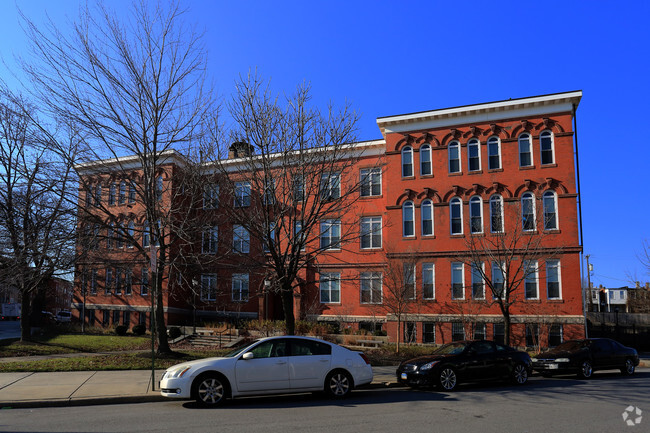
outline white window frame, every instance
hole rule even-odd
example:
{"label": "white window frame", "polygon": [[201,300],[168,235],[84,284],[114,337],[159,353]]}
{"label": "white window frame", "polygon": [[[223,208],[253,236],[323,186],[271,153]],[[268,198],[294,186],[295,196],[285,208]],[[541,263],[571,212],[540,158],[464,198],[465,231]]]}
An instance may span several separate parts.
{"label": "white window frame", "polygon": [[[493,137],[488,138],[487,142],[488,160],[488,170],[494,170],[503,168],[502,167],[501,152],[501,143],[500,138],[496,136],[491,136]],[[495,158],[497,162],[497,166],[493,166],[492,162]],[[496,154],[492,151],[496,148]]]}
{"label": "white window frame", "polygon": [[[542,197],[543,213],[544,226],[544,230],[559,230],[559,221],[558,208],[557,195],[553,190],[548,190],[543,193]],[[552,214],[553,227],[549,227],[548,222],[550,221],[547,215],[549,215]],[[553,208],[553,212],[548,212],[548,202],[550,201]]]}
{"label": "white window frame", "polygon": [[[518,136],[519,162],[519,167],[534,167],[534,156],[532,146],[532,136],[528,133],[523,133]],[[525,164],[522,157],[525,155],[529,155],[530,160],[530,164]],[[527,141],[527,149],[521,147],[526,145],[524,141]]]}
{"label": "white window frame", "polygon": [[426,143],[421,146],[419,151],[420,167],[420,176],[429,176],[433,175],[432,164],[432,149],[430,144]]}
{"label": "white window frame", "polygon": [[[465,275],[463,262],[451,262],[451,300],[465,300],[465,288],[464,279]],[[461,297],[455,296],[454,291],[456,290],[455,285],[460,284],[461,286],[460,288],[462,295]],[[458,272],[460,272],[460,283],[455,279],[458,274]]]}
{"label": "white window frame", "polygon": [[[546,260],[546,279],[547,299],[562,299],[562,286],[561,271],[560,260]],[[558,287],[558,296],[554,297],[550,296],[550,288],[549,286],[551,282],[550,277],[551,276],[550,269],[556,269],[556,275]]]}
{"label": "white window frame", "polygon": [[341,224],[341,220],[337,219],[327,219],[320,222],[320,248],[326,250],[340,250]]}
{"label": "white window frame", "polygon": [[[490,227],[491,233],[504,233],[504,203],[503,198],[500,194],[495,194],[490,197],[489,201],[490,213]],[[499,228],[498,226],[496,231],[495,229],[495,217],[498,217]],[[494,205],[496,202],[498,205],[498,215],[495,215],[495,210]]]}
{"label": "white window frame", "polygon": [[140,295],[142,296],[148,296],[149,292],[149,269],[144,267],[142,268],[141,269]]}
{"label": "white window frame", "polygon": [[338,200],[341,196],[341,180],[339,172],[330,172],[328,173],[323,173],[321,176],[321,187],[320,194],[321,200],[325,201]]}
{"label": "white window frame", "polygon": [[232,302],[247,302],[249,298],[249,274],[245,273],[237,273],[232,275]]}
{"label": "white window frame", "polygon": [[218,240],[218,226],[213,226],[203,231],[202,236],[202,254],[214,254],[217,252]]}
{"label": "white window frame", "polygon": [[126,204],[127,200],[127,184],[125,180],[122,180],[119,185],[118,200],[118,205],[122,205]]}
{"label": "white window frame", "polygon": [[[378,249],[382,248],[382,217],[378,216],[371,217],[362,217],[360,223],[360,246],[362,250],[373,249]],[[363,246],[366,239],[368,243],[367,246]]]}
{"label": "white window frame", "polygon": [[[402,208],[402,219],[403,237],[415,237],[415,207],[413,202],[409,200],[403,203]],[[407,228],[411,228],[411,233],[408,232]]]}
{"label": "white window frame", "polygon": [[[454,140],[449,143],[448,148],[448,171],[451,175],[451,173],[462,173],[461,153],[461,149],[459,141]],[[452,161],[454,161],[457,166],[457,170],[454,170],[452,166]],[[457,156],[452,159],[452,154],[456,152]]]}
{"label": "white window frame", "polygon": [[251,186],[250,182],[244,181],[246,182],[236,182],[234,192],[234,207],[240,208],[243,207],[249,207],[251,203]]}
{"label": "white window frame", "polygon": [[217,297],[217,274],[202,274],[201,276],[200,297],[201,301],[216,301]]}
{"label": "white window frame", "polygon": [[[495,285],[498,281],[497,276],[501,281],[502,286],[501,293],[501,299],[503,299],[507,289],[506,286],[505,276],[503,272],[503,265],[496,262],[492,262],[491,266],[492,286],[493,290],[496,290]],[[493,291],[492,295],[494,299],[499,299]]]}
{"label": "white window frame", "polygon": [[[474,196],[469,199],[470,226],[470,234],[482,234],[484,230],[483,227],[483,201],[481,197],[477,195]],[[478,222],[478,227],[475,227],[475,222],[479,221]],[[478,211],[478,215],[475,215],[475,211]]]}
{"label": "white window frame", "polygon": [[116,205],[116,201],[117,187],[115,183],[111,183],[109,186],[109,190],[108,205],[111,206]]}
{"label": "white window frame", "polygon": [[[534,232],[537,226],[536,217],[536,210],[535,195],[531,192],[525,192],[522,196],[520,201],[521,205],[521,218],[522,230],[525,232]],[[531,216],[529,217],[532,218],[532,228],[527,228],[528,225],[527,222],[528,221],[527,216]],[[527,202],[529,202],[530,208],[530,213],[526,213]]]}
{"label": "white window frame", "polygon": [[[468,168],[468,172],[474,172],[481,171],[481,146],[480,142],[477,138],[473,138],[468,141],[467,146]],[[473,160],[477,162],[478,167],[473,169],[471,168]],[[472,157],[474,147],[476,151],[476,155]]]}
{"label": "white window frame", "polygon": [[[432,200],[427,199],[422,202],[420,207],[421,219],[421,232],[422,236],[435,236],[434,212],[434,208]],[[427,230],[425,227],[425,222],[430,220],[431,229]],[[425,217],[428,212],[430,219],[426,219]]]}
{"label": "white window frame", "polygon": [[[471,291],[472,299],[477,300],[485,300],[485,281],[482,275],[484,272],[484,263],[480,263],[480,270],[476,267],[476,263],[472,263],[470,270],[471,276]],[[476,291],[474,286],[480,284],[482,296],[476,296]]]}
{"label": "white window frame", "polygon": [[[360,191],[360,197],[374,197],[382,195],[382,173],[380,167],[373,167],[371,168],[365,168],[360,170],[360,178],[361,182]],[[374,190],[378,189],[378,191]]]}
{"label": "white window frame", "polygon": [[203,197],[203,209],[214,209],[218,208],[219,200],[219,185],[215,184],[208,184],[204,186]]}
{"label": "white window frame", "polygon": [[[538,300],[540,295],[539,294],[538,265],[537,261],[531,260],[525,260],[523,264],[524,276],[524,296],[526,300]],[[534,284],[535,290],[535,296],[529,296],[528,291],[528,284]]]}
{"label": "white window frame", "polygon": [[[435,263],[422,263],[422,287],[423,299],[427,300],[431,300],[435,299],[436,294],[435,285]],[[427,291],[429,290],[428,285],[430,285],[431,296],[426,296]]]}
{"label": "white window frame", "polygon": [[[320,273],[319,283],[320,303],[325,304],[341,304],[340,289],[340,273],[333,272],[331,273]],[[332,295],[336,295],[337,300],[333,300],[334,296]],[[326,292],[327,297],[323,297]]]}
{"label": "white window frame", "polygon": [[[403,278],[405,293],[405,299],[413,300],[417,298],[416,277],[416,265],[408,263],[403,263]],[[412,286],[413,290],[414,291],[410,294],[405,291],[408,290],[408,286]]]}
{"label": "white window frame", "polygon": [[135,204],[136,202],[137,189],[136,188],[136,183],[133,179],[129,182],[128,203],[131,204]]}
{"label": "white window frame", "polygon": [[[550,130],[546,130],[541,132],[539,136],[540,154],[540,165],[548,165],[555,164],[554,136],[554,134]],[[549,137],[550,141],[550,149],[544,149],[543,140],[545,137]],[[544,162],[544,152],[549,152],[551,156],[551,162]]]}
{"label": "white window frame", "polygon": [[[450,211],[449,213],[450,217],[450,235],[462,235],[464,232],[463,227],[464,229],[463,212],[463,203],[461,198],[456,196],[451,199],[449,203],[449,207]],[[460,220],[460,231],[454,232],[454,220]],[[459,215],[458,217],[454,217],[454,208],[458,209]]]}
{"label": "white window frame", "polygon": [[235,224],[237,225],[233,225],[233,251],[237,253],[246,254],[250,253],[250,234],[248,230],[244,226]]}
{"label": "white window frame", "polygon": [[401,172],[403,178],[412,177],[414,176],[414,154],[412,146],[405,146],[401,152]]}
{"label": "white window frame", "polygon": [[[383,278],[381,272],[363,272],[360,276],[360,292],[361,298],[360,300],[361,304],[381,304],[383,297]],[[364,293],[366,295],[366,299],[364,302]],[[378,299],[374,298],[378,297]]]}

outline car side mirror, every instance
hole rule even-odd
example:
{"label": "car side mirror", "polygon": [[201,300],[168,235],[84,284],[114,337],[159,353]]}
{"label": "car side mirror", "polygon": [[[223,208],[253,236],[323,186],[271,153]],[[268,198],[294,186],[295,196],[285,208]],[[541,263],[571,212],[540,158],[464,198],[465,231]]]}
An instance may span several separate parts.
{"label": "car side mirror", "polygon": [[254,358],[254,354],[252,352],[248,352],[244,354],[243,353],[242,359],[245,360],[249,360]]}

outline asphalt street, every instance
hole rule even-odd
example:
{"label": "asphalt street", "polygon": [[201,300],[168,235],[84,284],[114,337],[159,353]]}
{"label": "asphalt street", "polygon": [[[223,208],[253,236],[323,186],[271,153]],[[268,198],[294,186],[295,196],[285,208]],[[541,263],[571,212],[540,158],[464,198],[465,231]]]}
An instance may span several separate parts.
{"label": "asphalt street", "polygon": [[[200,409],[193,402],[179,401],[98,406],[0,410],[0,431],[97,432],[176,432],[180,431],[203,432],[260,432],[289,431],[337,433],[354,432],[544,432],[552,431],[584,433],[650,431],[650,368],[640,368],[634,377],[624,377],[615,372],[598,373],[589,381],[577,380],[573,377],[551,378],[533,377],[526,386],[518,387],[499,383],[460,385],[458,392],[416,391],[405,388],[383,388],[355,391],[349,398],[334,402],[320,395],[308,394],[237,399],[218,409]],[[640,423],[629,427],[622,416],[631,405],[633,415],[626,418]],[[641,419],[636,414],[636,407],[642,412]]]}

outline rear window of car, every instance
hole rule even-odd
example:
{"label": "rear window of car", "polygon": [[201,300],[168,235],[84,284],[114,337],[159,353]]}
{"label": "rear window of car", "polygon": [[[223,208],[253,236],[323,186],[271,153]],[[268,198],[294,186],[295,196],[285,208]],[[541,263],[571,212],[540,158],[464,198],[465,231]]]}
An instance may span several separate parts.
{"label": "rear window of car", "polygon": [[331,347],[327,344],[315,341],[309,340],[302,340],[296,339],[291,341],[291,355],[294,356],[326,355],[331,355]]}

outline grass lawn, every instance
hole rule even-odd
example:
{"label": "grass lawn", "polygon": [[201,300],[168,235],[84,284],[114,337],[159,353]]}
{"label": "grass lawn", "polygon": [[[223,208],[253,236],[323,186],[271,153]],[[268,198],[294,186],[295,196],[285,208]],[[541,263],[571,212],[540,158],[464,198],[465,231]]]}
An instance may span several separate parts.
{"label": "grass lawn", "polygon": [[35,338],[33,342],[22,343],[19,341],[0,341],[0,357],[11,357],[41,355],[48,355],[85,352],[97,353],[102,352],[127,351],[142,349],[146,349],[150,347],[150,337],[144,336],[91,335],[89,334],[59,334],[61,335],[40,336]]}

